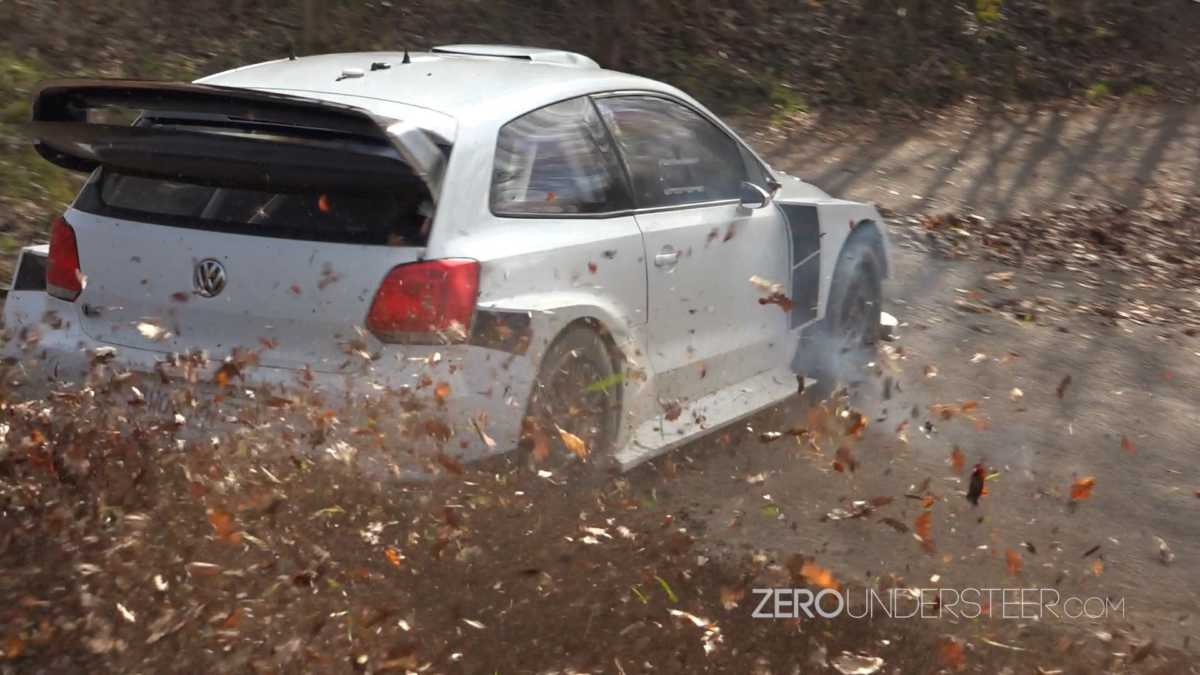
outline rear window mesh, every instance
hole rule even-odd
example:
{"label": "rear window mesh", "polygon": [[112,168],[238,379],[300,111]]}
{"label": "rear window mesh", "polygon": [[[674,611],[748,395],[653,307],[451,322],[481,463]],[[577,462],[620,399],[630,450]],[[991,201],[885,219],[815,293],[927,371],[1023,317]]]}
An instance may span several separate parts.
{"label": "rear window mesh", "polygon": [[256,190],[213,186],[103,171],[92,187],[99,207],[108,215],[159,224],[280,238],[365,244],[423,245],[428,232],[429,201],[422,188],[412,185],[398,185],[395,190],[384,193],[297,192],[275,193]]}

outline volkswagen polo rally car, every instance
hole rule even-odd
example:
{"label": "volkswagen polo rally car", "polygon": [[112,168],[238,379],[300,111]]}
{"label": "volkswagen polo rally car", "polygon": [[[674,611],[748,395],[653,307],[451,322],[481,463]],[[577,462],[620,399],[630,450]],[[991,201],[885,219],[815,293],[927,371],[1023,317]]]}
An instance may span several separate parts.
{"label": "volkswagen polo rally car", "polygon": [[427,398],[445,423],[444,450],[466,461],[513,449],[532,433],[564,440],[576,456],[609,457],[626,468],[793,396],[804,381],[827,382],[838,374],[838,360],[876,340],[889,252],[880,215],[873,206],[838,199],[770,167],[723,122],[687,94],[661,82],[603,69],[586,57],[560,50],[458,44],[420,53],[352,53],[284,59],[235,69],[190,83],[59,79],[36,90],[31,128],[43,158],[90,176],[73,204],[50,225],[49,244],[24,248],[4,310],[9,356],[35,360],[48,378],[80,377],[99,354],[129,372],[154,373],[182,355],[206,354],[210,377],[234,358],[255,355],[230,386],[265,389],[296,384],[348,397],[402,389]]}

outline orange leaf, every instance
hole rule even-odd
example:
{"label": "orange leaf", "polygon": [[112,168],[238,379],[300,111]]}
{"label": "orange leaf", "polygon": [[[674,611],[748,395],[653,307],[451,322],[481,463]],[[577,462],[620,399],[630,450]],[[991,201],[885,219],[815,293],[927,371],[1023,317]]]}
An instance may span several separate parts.
{"label": "orange leaf", "polygon": [[810,562],[802,564],[801,573],[805,580],[812,584],[823,588],[836,590],[840,588],[840,584],[835,580],[831,572]]}
{"label": "orange leaf", "polygon": [[24,654],[26,643],[20,636],[11,636],[4,641],[3,646],[3,657],[10,660],[16,659]]}
{"label": "orange leaf", "polygon": [[952,668],[956,670],[960,670],[964,668],[966,664],[966,660],[963,645],[958,641],[950,637],[940,639],[938,646],[938,659],[942,666],[946,668]]}
{"label": "orange leaf", "polygon": [[1016,576],[1020,573],[1023,567],[1023,561],[1019,553],[1009,548],[1006,552],[1006,567],[1010,575]]}
{"label": "orange leaf", "polygon": [[1095,480],[1092,476],[1075,480],[1072,484],[1070,490],[1070,500],[1077,501],[1087,499],[1090,497],[1095,484]]}
{"label": "orange leaf", "polygon": [[846,433],[857,438],[861,438],[862,434],[866,429],[868,422],[866,415],[859,413],[852,413],[853,420],[848,428]]}
{"label": "orange leaf", "polygon": [[1104,569],[1103,561],[1098,558],[1093,560],[1091,564],[1091,571],[1094,576],[1099,576],[1103,573]]}
{"label": "orange leaf", "polygon": [[387,559],[394,567],[401,567],[403,558],[402,554],[397,549],[390,547],[385,548],[384,552]]}
{"label": "orange leaf", "polygon": [[226,512],[215,509],[209,509],[207,514],[209,522],[213,528],[215,533],[218,538],[235,544],[240,542],[241,538],[240,533],[236,531],[232,516]]}
{"label": "orange leaf", "polygon": [[447,398],[450,396],[451,388],[449,384],[444,382],[439,382],[434,389],[434,394],[436,399],[439,404],[444,404]]}
{"label": "orange leaf", "polygon": [[567,449],[577,456],[581,460],[586,460],[589,452],[585,442],[579,437],[561,428],[556,426],[560,436]]}
{"label": "orange leaf", "polygon": [[239,624],[242,617],[242,611],[241,607],[236,607],[226,618],[222,624],[223,628],[229,629],[236,628]]}
{"label": "orange leaf", "polygon": [[922,541],[927,542],[932,541],[931,526],[931,512],[926,511],[916,518],[914,522],[915,531],[917,535]]}
{"label": "orange leaf", "polygon": [[965,455],[961,448],[954,446],[950,456],[950,463],[955,473],[960,473],[963,471],[965,464]]}
{"label": "orange leaf", "polygon": [[1135,447],[1131,440],[1126,436],[1123,435],[1121,439],[1121,446],[1122,450],[1131,454],[1135,453],[1136,451]]}

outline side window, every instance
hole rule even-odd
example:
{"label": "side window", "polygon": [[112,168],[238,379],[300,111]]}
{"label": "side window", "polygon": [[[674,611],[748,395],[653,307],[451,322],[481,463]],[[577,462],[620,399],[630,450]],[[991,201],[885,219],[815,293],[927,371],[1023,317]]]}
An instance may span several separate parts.
{"label": "side window", "polygon": [[592,103],[585,96],[538,109],[508,123],[500,130],[494,162],[490,200],[493,213],[500,215],[580,214],[611,212],[631,208],[616,154]]}
{"label": "side window", "polygon": [[739,145],[722,130],[691,109],[666,99],[650,96],[601,97],[596,102],[615,136],[629,167],[638,207],[675,206],[738,198],[741,181],[747,180],[746,169]]}

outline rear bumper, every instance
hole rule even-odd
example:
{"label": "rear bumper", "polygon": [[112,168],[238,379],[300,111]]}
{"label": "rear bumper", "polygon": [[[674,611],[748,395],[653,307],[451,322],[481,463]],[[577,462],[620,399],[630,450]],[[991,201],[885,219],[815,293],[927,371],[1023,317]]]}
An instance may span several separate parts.
{"label": "rear bumper", "polygon": [[[384,407],[387,415],[394,415],[397,438],[413,440],[423,455],[441,451],[467,462],[517,447],[522,417],[535,372],[529,357],[471,345],[442,347],[387,347],[378,360],[365,363],[362,371],[351,374],[317,372],[249,365],[230,383],[234,390],[284,395],[301,391],[318,396],[324,406],[336,411],[347,423],[369,400],[395,402],[395,408]],[[94,340],[79,328],[74,306],[37,291],[13,289],[4,305],[6,341],[2,356],[19,361],[29,384],[29,397],[36,396],[43,383],[54,381],[83,381],[90,375],[97,353],[113,352],[107,361],[109,371],[130,371],[152,385],[162,381],[158,373],[170,354],[115,346]],[[223,361],[215,357],[197,371],[197,381],[216,391],[215,379]],[[409,454],[414,448],[400,448],[398,454]],[[494,446],[484,441],[481,430],[494,442]],[[394,420],[376,420],[390,425]]]}

